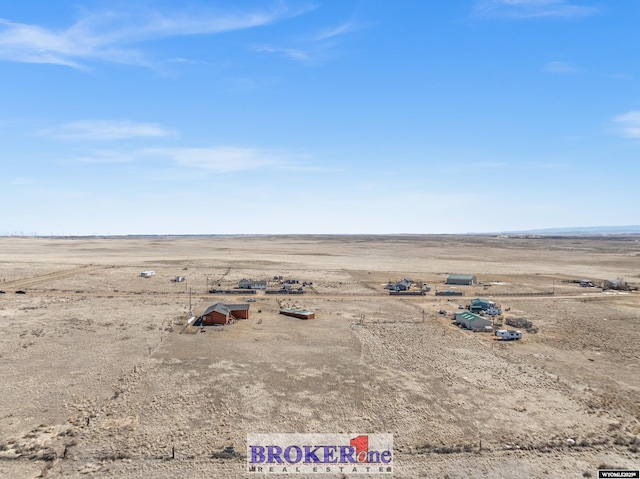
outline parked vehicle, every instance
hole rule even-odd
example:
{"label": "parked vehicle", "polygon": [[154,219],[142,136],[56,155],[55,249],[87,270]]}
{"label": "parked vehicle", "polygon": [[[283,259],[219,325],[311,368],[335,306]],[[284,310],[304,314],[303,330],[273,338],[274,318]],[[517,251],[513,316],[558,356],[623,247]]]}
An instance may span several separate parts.
{"label": "parked vehicle", "polygon": [[442,309],[438,312],[441,314],[446,315],[447,313],[447,311],[443,309]]}
{"label": "parked vehicle", "polygon": [[26,294],[26,290],[22,289],[18,290],[14,293],[19,294]]}
{"label": "parked vehicle", "polygon": [[514,330],[498,330],[495,332],[496,336],[503,338],[501,339],[503,340],[518,340],[522,338],[522,334],[520,331]]}
{"label": "parked vehicle", "polygon": [[246,301],[249,302],[256,302],[256,299],[254,298],[247,298]]}

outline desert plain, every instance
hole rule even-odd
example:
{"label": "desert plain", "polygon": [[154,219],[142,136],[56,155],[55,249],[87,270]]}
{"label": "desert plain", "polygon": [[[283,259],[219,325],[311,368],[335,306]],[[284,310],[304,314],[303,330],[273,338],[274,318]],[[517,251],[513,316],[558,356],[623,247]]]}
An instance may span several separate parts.
{"label": "desert plain", "polygon": [[[603,280],[622,278],[633,287],[640,285],[640,238],[632,236],[552,237],[446,236],[248,236],[0,238],[0,411],[0,478],[62,477],[79,478],[222,478],[265,477],[246,471],[247,433],[389,433],[394,438],[394,473],[370,477],[341,473],[311,477],[486,478],[596,478],[598,468],[640,469],[640,292],[601,290]],[[210,287],[233,288],[243,278],[273,282],[279,276],[309,283],[301,295],[255,293],[248,318],[223,326],[194,327],[187,321],[215,302],[240,303],[250,296],[209,294]],[[502,322],[510,317],[528,319],[535,326],[518,341],[500,341],[495,335],[464,330],[453,324],[452,314],[475,297],[487,298],[503,308]],[[384,285],[404,278],[431,286],[425,296],[390,296]],[[450,287],[444,283],[449,273],[476,275],[479,285]],[[313,311],[316,319],[302,320],[277,314],[282,306]],[[435,296],[434,292],[452,288],[465,294],[461,297]],[[591,280],[597,287],[580,287],[576,279]],[[156,271],[151,279],[139,276],[145,270]]]}

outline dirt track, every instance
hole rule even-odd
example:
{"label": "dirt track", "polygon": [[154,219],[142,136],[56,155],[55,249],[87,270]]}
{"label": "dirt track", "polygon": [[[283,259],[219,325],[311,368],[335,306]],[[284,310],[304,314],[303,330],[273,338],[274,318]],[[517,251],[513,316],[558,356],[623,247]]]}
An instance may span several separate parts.
{"label": "dirt track", "polygon": [[[638,468],[640,443],[639,294],[608,294],[564,282],[571,278],[607,279],[621,277],[639,284],[640,248],[637,239],[507,239],[464,237],[275,237],[208,238],[94,239],[0,239],[1,288],[8,293],[0,296],[0,365],[3,375],[3,399],[0,410],[0,477],[35,477],[45,471],[51,477],[243,477],[246,433],[268,432],[385,432],[394,434],[396,477],[580,477],[603,464]],[[231,287],[241,278],[268,279],[277,274],[313,282],[316,293],[288,297],[257,295],[250,320],[196,334],[181,334],[189,309],[189,287],[194,310],[216,301],[241,301],[243,297],[205,294],[211,283]],[[511,308],[510,314],[531,319],[540,330],[517,343],[503,343],[488,335],[462,331],[437,312],[444,307],[450,313],[474,296],[485,296]],[[409,276],[442,289],[447,272],[476,274],[485,287],[462,287],[465,297],[390,297],[382,288],[387,281]],[[318,320],[301,321],[276,314],[280,304],[315,310]],[[552,287],[556,294],[550,297],[500,296],[507,293],[547,291]],[[153,279],[139,278],[140,270],[155,269]],[[188,276],[186,285],[170,282],[176,275]],[[238,454],[226,456],[221,452],[231,445]],[[27,288],[27,295],[15,295],[17,288]]]}

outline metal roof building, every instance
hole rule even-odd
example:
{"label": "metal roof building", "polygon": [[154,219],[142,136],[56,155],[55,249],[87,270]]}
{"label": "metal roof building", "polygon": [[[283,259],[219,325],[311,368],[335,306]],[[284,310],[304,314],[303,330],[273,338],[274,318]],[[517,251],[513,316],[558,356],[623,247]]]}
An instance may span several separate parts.
{"label": "metal roof building", "polygon": [[470,307],[471,312],[475,312],[486,311],[495,306],[495,303],[486,299],[480,298],[472,299]]}
{"label": "metal roof building", "polygon": [[492,323],[491,319],[485,318],[469,312],[456,312],[455,315],[456,322],[464,326],[465,328],[476,331],[484,331],[487,327],[490,328],[492,327]]}
{"label": "metal roof building", "polygon": [[477,283],[477,278],[473,275],[465,275],[451,274],[447,276],[446,284],[465,285],[473,285]]}

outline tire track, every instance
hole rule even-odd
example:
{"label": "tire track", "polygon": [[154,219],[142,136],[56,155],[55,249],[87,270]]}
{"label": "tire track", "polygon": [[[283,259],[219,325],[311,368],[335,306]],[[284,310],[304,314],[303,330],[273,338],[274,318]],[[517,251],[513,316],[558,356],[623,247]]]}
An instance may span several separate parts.
{"label": "tire track", "polygon": [[40,283],[74,276],[83,273],[99,269],[103,269],[107,267],[103,265],[86,265],[78,267],[46,274],[24,279],[9,281],[2,283],[2,288],[11,289],[18,288],[25,288]]}

